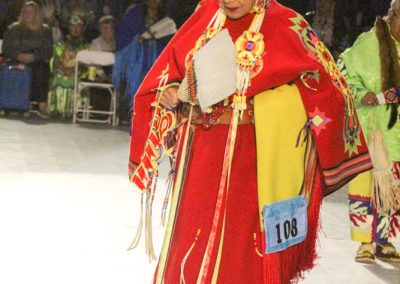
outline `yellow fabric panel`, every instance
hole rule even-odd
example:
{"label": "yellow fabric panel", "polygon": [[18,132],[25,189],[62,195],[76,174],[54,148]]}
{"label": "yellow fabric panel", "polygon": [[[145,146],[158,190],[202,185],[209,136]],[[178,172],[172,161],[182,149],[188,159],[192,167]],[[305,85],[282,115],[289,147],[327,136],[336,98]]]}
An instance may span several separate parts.
{"label": "yellow fabric panel", "polygon": [[293,85],[284,85],[274,89],[263,92],[255,96],[254,100],[255,122],[257,153],[257,177],[260,214],[265,205],[270,204],[296,196],[300,192],[304,176],[304,156],[306,143],[302,143],[296,149],[296,140],[307,119],[304,107],[297,86]]}
{"label": "yellow fabric panel", "polygon": [[351,230],[351,240],[356,242],[360,242],[369,243],[373,241],[371,232],[355,231],[352,227]]}
{"label": "yellow fabric panel", "polygon": [[[373,184],[373,177],[371,171],[367,171],[359,175],[349,183],[349,194],[358,196],[367,197],[371,197],[371,191]],[[373,228],[372,223],[372,216],[367,215],[363,216],[368,218],[367,222],[364,226],[360,227],[351,226],[351,240],[358,242],[372,242],[372,232]]]}
{"label": "yellow fabric panel", "polygon": [[373,179],[372,172],[368,171],[361,174],[360,174],[349,183],[349,194],[352,195],[356,195],[364,197],[371,197],[371,191],[373,184]]}

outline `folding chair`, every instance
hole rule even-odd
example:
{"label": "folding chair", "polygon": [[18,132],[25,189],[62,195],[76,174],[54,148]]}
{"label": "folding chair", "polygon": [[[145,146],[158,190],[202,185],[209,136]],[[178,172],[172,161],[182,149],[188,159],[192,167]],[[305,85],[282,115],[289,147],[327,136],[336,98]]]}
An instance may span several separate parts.
{"label": "folding chair", "polygon": [[[108,83],[83,80],[80,78],[78,70],[80,65],[93,66],[109,66],[114,64],[115,60],[115,55],[110,52],[95,51],[87,50],[81,50],[76,54],[75,71],[75,78],[73,100],[73,123],[79,121],[84,122],[105,123],[109,123],[114,126],[117,125],[116,109],[117,107],[117,93],[112,84]],[[93,109],[90,103],[90,93],[89,95],[90,88],[106,89],[110,95],[110,109],[105,111],[103,110],[97,110]],[[92,114],[108,115],[107,119],[100,119],[91,117]]]}

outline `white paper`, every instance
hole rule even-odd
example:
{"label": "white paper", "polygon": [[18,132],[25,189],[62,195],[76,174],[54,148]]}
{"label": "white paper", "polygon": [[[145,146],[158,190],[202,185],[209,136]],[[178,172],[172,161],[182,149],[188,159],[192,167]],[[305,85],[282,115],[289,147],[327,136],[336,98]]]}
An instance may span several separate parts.
{"label": "white paper", "polygon": [[200,107],[203,112],[209,107],[223,100],[233,94],[236,89],[236,72],[237,68],[236,61],[236,56],[237,52],[234,44],[227,30],[225,28],[213,38],[203,47],[195,53],[193,58],[197,89],[197,97]]}

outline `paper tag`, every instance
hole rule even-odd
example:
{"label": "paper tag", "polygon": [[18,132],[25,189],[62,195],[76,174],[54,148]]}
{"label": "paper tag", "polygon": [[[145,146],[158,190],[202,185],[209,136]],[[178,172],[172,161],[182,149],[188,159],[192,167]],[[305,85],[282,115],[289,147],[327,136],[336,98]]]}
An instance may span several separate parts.
{"label": "paper tag", "polygon": [[289,247],[299,243],[305,240],[307,233],[307,202],[304,196],[299,196],[297,197],[269,205],[264,206],[263,211],[264,224],[265,228],[266,246],[265,254],[282,251]]}

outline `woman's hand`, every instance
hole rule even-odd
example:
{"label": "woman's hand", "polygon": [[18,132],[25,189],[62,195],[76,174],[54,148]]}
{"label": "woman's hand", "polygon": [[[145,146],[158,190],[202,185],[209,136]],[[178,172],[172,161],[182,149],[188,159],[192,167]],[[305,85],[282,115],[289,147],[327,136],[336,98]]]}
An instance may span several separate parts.
{"label": "woman's hand", "polygon": [[379,104],[378,100],[374,92],[368,92],[361,100],[361,104],[365,106],[374,106],[378,104]]}
{"label": "woman's hand", "polygon": [[170,109],[176,108],[180,102],[179,98],[178,100],[177,89],[179,88],[175,87],[168,87],[161,96],[160,99],[160,104],[164,106],[165,108]]}

